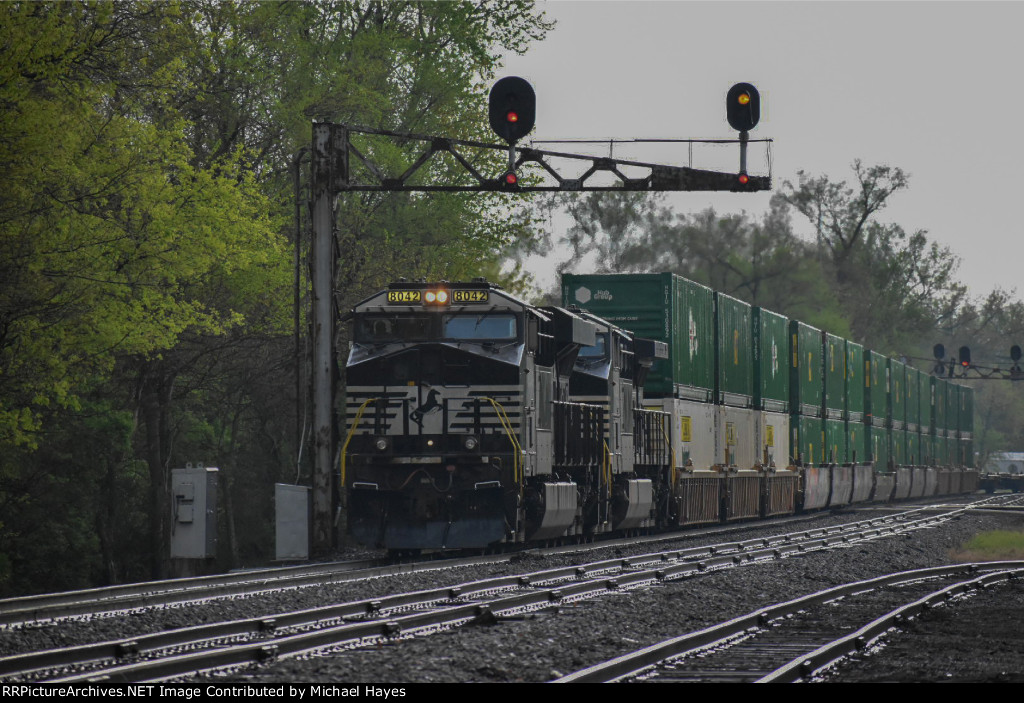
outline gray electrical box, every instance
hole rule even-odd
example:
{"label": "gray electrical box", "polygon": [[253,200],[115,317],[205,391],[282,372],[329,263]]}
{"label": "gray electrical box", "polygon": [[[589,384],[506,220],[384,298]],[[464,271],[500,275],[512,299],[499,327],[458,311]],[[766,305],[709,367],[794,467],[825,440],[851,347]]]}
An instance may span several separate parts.
{"label": "gray electrical box", "polygon": [[215,557],[217,550],[217,495],[219,470],[215,468],[195,468],[189,465],[184,469],[171,469],[171,558],[202,559]]}
{"label": "gray electrical box", "polygon": [[310,487],[275,483],[276,550],[276,560],[304,560],[309,558],[310,513]]}

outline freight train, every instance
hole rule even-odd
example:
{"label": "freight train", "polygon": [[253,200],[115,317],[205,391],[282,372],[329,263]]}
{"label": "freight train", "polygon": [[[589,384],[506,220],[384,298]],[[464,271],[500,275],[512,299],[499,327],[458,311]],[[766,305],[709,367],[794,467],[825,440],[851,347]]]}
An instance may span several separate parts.
{"label": "freight train", "polygon": [[780,515],[870,501],[884,501],[977,490],[977,474],[972,468],[973,391],[801,322],[743,302],[672,274],[564,275],[561,306],[534,306],[482,279],[458,283],[399,280],[352,309],[353,339],[346,366],[346,431],[339,461],[350,535],[362,543],[402,551],[484,548],[505,543],[532,543]]}

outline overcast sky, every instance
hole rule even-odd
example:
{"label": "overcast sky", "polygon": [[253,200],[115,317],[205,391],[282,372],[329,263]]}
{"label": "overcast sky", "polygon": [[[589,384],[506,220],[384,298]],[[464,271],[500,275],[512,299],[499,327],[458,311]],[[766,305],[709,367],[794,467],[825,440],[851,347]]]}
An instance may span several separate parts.
{"label": "overcast sky", "polygon": [[[796,179],[797,170],[849,181],[852,161],[897,166],[910,174],[910,189],[896,195],[880,219],[901,224],[908,233],[922,228],[962,259],[959,277],[977,297],[998,286],[1024,293],[1019,274],[1024,246],[1019,218],[1023,193],[1017,123],[1024,118],[1024,39],[1024,2],[647,2],[560,0],[540,4],[557,27],[522,57],[510,56],[501,75],[519,75],[533,82],[538,100],[534,139],[591,138],[734,138],[724,118],[724,98],[729,86],[740,81],[752,82],[762,94],[762,120],[750,136],[774,138],[771,155],[774,184]],[[670,196],[677,211],[694,213],[712,204],[720,212],[765,212],[770,194],[680,194]],[[693,166],[738,169],[738,148],[695,150]],[[685,149],[633,152],[617,146],[615,155],[685,165]],[[766,173],[764,148],[752,146],[750,172]],[[794,217],[798,232],[810,228]],[[567,145],[556,145],[559,150],[580,151]]]}

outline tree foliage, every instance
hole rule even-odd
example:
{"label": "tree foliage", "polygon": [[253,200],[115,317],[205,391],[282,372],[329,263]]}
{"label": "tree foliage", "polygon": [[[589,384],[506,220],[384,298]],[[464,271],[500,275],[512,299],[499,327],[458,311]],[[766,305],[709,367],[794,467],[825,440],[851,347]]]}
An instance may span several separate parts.
{"label": "tree foliage", "polygon": [[[241,154],[225,155],[207,169],[195,166],[185,139],[184,124],[165,111],[160,124],[147,118],[148,106],[116,80],[103,81],[104,74],[118,74],[118,59],[129,77],[137,56],[133,33],[121,31],[120,22],[131,20],[113,5],[4,4],[3,100],[6,108],[0,118],[0,178],[5,196],[0,207],[0,360],[0,443],[33,445],[45,408],[76,408],[79,391],[93,375],[109,372],[117,354],[149,355],[172,346],[185,329],[219,334],[240,322],[239,303],[248,302],[244,290],[215,304],[204,294],[210,287],[242,281],[252,269],[270,270],[287,249],[269,220],[266,198],[257,188]],[[165,63],[150,68],[156,80],[163,80],[172,67]],[[154,21],[145,12],[138,22]]]}
{"label": "tree foliage", "polygon": [[[166,573],[166,495],[169,469],[193,460],[222,467],[226,565],[267,553],[267,521],[272,482],[296,480],[294,351],[290,337],[294,199],[291,171],[294,156],[309,144],[312,119],[462,137],[484,137],[484,89],[505,50],[522,51],[550,27],[529,2],[300,2],[225,3],[208,0],[170,2],[12,2],[0,6],[0,319],[0,579],[0,590],[58,588]],[[507,216],[497,196],[366,194],[339,202],[339,305],[398,275],[458,277],[495,269],[499,250],[526,225]],[[414,157],[411,145],[361,144],[367,154],[388,168],[403,170]],[[424,179],[448,179],[453,165],[440,160],[422,173]],[[67,570],[44,568],[61,553],[73,551]],[[49,518],[46,537],[24,527]],[[233,506],[262,506],[261,514]]]}

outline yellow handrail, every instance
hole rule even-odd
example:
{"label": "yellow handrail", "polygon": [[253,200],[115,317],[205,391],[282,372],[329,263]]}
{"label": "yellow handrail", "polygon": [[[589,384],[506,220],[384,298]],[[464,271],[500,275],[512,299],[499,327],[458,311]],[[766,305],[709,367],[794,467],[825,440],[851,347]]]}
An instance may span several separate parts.
{"label": "yellow handrail", "polygon": [[522,462],[521,458],[522,450],[506,412],[501,404],[491,397],[483,397],[483,399],[491,403],[501,424],[512,444],[514,449],[513,460],[513,467],[514,479],[522,490]]}
{"label": "yellow handrail", "polygon": [[349,430],[341,451],[340,460],[340,477],[341,481],[340,486],[344,490],[346,475],[346,455],[349,444],[359,424],[366,407],[369,403],[377,401],[379,398],[370,398],[363,402],[357,411],[352,425]]}

